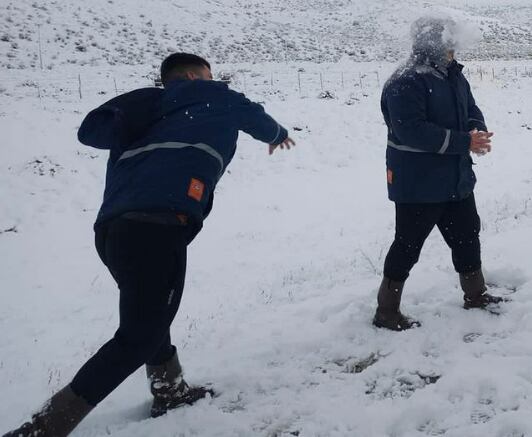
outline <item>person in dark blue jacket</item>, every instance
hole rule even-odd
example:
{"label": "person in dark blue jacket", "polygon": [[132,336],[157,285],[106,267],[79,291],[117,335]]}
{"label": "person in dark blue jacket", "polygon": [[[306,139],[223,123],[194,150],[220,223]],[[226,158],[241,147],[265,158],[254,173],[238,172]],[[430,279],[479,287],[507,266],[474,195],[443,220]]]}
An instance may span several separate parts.
{"label": "person in dark blue jacket", "polygon": [[378,294],[378,305],[373,322],[376,326],[396,330],[404,330],[420,324],[400,313],[400,304],[403,288],[411,269],[418,260],[424,241],[436,225],[451,249],[454,267],[459,274],[464,296],[464,308],[484,308],[502,300],[487,293],[481,267],[479,234],[480,224],[473,192],[476,181],[471,153],[482,155],[490,151],[492,133],[488,132],[482,112],[477,106],[469,84],[462,72],[463,67],[454,59],[453,22],[447,19],[424,18],[416,21],[413,26],[413,52],[408,62],[394,73],[384,86],[381,101],[381,108],[388,130],[388,139],[386,155],[387,177],[389,198],[396,203],[396,230],[395,239],[386,257],[383,278]]}
{"label": "person in dark blue jacket", "polygon": [[156,417],[184,404],[191,404],[209,393],[210,389],[190,386],[185,382],[175,347],[171,344],[170,327],[179,307],[185,279],[187,246],[200,230],[212,206],[215,187],[234,156],[239,130],[269,145],[270,155],[277,147],[289,149],[294,144],[286,130],[264,111],[262,106],[231,90],[224,83],[213,81],[209,63],[196,55],[176,53],[164,60],[161,67],[161,78],[165,89],[151,88],[141,89],[116,97],[88,114],[78,132],[79,140],[84,144],[109,151],[104,199],[95,224],[97,251],[120,288],[120,325],[113,338],[82,366],[69,385],[56,394],[32,420],[6,436],[49,436],[60,437],[68,435],[86,415],[133,372],[145,363],[153,397],[151,416]]}

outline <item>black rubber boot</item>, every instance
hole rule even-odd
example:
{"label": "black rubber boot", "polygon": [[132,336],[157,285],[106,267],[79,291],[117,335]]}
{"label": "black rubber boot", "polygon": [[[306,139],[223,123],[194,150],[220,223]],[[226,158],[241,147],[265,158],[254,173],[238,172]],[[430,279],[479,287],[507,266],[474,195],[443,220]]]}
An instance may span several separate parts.
{"label": "black rubber boot", "polygon": [[380,286],[378,294],[378,306],[372,323],[377,327],[397,331],[401,331],[421,326],[420,322],[412,319],[404,315],[399,311],[402,293],[405,282],[395,281],[384,277]]}
{"label": "black rubber boot", "polygon": [[151,410],[151,417],[155,418],[160,416],[166,414],[168,410],[174,409],[184,405],[191,405],[198,400],[206,397],[207,393],[214,395],[213,391],[204,387],[198,386],[189,386],[183,378],[183,371],[176,352],[167,362],[160,365],[146,365],[147,374],[150,384],[150,389],[154,399]]}
{"label": "black rubber boot", "polygon": [[31,421],[24,424],[19,428],[4,435],[3,437],[67,437],[74,429],[93,408],[85,400],[78,396],[71,390],[70,386],[67,386],[52,397],[43,407],[40,411],[33,416]]}
{"label": "black rubber boot", "polygon": [[476,271],[468,273],[463,273],[459,274],[461,287],[464,293],[464,308],[467,309],[475,308],[486,309],[495,304],[495,305],[506,301],[503,297],[491,295],[487,293],[487,289],[482,271],[480,269]]}

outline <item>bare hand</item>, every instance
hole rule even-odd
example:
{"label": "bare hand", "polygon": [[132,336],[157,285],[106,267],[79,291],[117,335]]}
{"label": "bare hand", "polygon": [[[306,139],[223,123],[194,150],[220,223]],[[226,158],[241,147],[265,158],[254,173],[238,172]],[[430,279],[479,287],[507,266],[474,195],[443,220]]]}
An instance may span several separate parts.
{"label": "bare hand", "polygon": [[479,131],[476,129],[470,131],[471,140],[470,145],[470,151],[478,155],[484,155],[491,151],[491,137],[493,136],[493,132],[489,132]]}
{"label": "bare hand", "polygon": [[289,150],[291,146],[295,146],[296,143],[289,137],[287,137],[284,141],[278,144],[270,144],[269,149],[269,154],[272,155],[274,151],[278,146],[282,149],[284,149],[285,148]]}

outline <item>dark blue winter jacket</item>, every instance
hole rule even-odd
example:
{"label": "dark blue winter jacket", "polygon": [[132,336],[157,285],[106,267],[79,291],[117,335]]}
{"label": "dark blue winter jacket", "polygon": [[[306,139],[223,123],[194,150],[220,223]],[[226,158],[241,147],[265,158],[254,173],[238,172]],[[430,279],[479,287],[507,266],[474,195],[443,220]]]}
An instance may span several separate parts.
{"label": "dark blue winter jacket", "polygon": [[155,212],[175,212],[186,214],[200,226],[212,206],[214,188],[234,156],[239,129],[261,141],[271,144],[278,144],[287,138],[288,132],[266,113],[261,105],[251,102],[242,94],[232,91],[223,82],[196,80],[176,80],[169,83],[165,89],[153,88],[139,89],[115,98],[89,113],[79,129],[78,138],[84,144],[103,149],[110,149],[107,171],[104,199],[96,221],[96,225],[130,211]]}
{"label": "dark blue winter jacket", "polygon": [[451,201],[464,199],[472,193],[476,182],[476,178],[472,168],[473,163],[469,153],[470,139],[469,131],[473,129],[487,130],[482,113],[476,105],[468,82],[462,73],[462,66],[454,61],[446,68],[439,68],[435,66],[411,64],[405,68],[396,72],[385,85],[382,95],[381,107],[388,130],[388,145],[386,154],[389,198],[398,203],[431,203]]}

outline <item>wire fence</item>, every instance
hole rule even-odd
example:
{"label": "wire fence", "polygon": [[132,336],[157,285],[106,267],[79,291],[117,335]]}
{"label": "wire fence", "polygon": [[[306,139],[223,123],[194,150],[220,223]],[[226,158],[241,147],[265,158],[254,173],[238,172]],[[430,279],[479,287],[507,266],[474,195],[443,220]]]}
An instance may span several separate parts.
{"label": "wire fence", "polygon": [[[260,96],[283,93],[304,96],[318,95],[322,93],[334,94],[344,91],[372,91],[380,89],[391,72],[383,70],[363,71],[312,71],[314,72],[291,70],[293,71],[257,72],[241,71],[221,73],[217,79],[226,81],[235,90]],[[10,78],[0,81],[0,94],[20,98],[36,96],[41,100],[52,99],[59,101],[80,100],[105,96],[111,97],[136,88],[156,85],[156,78],[146,76],[125,78],[109,75],[102,77],[80,73],[76,76],[27,78]],[[464,74],[472,83],[493,82],[502,81],[506,83],[525,78],[532,79],[532,66],[495,66],[489,67],[485,66],[464,68]]]}

